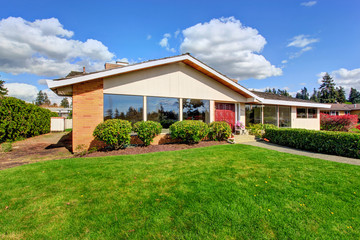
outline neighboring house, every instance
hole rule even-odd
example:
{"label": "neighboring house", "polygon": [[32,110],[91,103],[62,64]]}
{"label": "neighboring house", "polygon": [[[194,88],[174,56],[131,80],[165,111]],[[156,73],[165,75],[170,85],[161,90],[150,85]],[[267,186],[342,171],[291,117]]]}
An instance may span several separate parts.
{"label": "neighboring house", "polygon": [[61,79],[47,81],[49,88],[61,96],[73,96],[73,149],[82,146],[90,147],[97,144],[93,139],[92,133],[96,126],[105,119],[115,118],[126,119],[132,122],[144,120],[153,120],[161,123],[165,129],[175,121],[189,119],[201,120],[207,123],[214,121],[226,121],[233,127],[237,121],[252,123],[269,123],[282,127],[320,129],[319,108],[329,108],[330,105],[322,104],[269,94],[251,91],[188,54],[128,65],[125,63],[105,64],[105,70],[92,73],[83,73]]}
{"label": "neighboring house", "polygon": [[331,115],[358,115],[359,117],[360,111],[360,104],[340,104],[336,103],[338,104],[331,104],[331,107],[328,109],[321,109],[321,113],[325,113]]}
{"label": "neighboring house", "polygon": [[66,108],[50,107],[43,107],[47,109],[48,109],[52,112],[53,112],[57,113],[59,117],[62,117],[67,118],[70,114],[72,110],[72,108]]}

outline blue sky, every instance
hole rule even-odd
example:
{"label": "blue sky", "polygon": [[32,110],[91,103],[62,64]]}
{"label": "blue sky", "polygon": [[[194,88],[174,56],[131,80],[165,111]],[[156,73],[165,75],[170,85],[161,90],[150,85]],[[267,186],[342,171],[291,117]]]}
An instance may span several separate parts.
{"label": "blue sky", "polygon": [[[239,83],[247,87],[261,90],[267,87],[284,88],[293,94],[304,86],[311,90],[318,87],[321,73],[328,72],[333,76],[337,84],[349,89],[354,87],[360,90],[360,13],[360,1],[350,0],[346,1],[324,0],[311,1],[285,0],[245,0],[240,1],[72,1],[51,2],[47,1],[20,1],[3,3],[0,9],[0,78],[5,79],[11,95],[30,101],[36,92],[41,89],[51,93],[41,79],[51,79],[64,76],[69,70],[79,70],[85,65],[88,71],[102,69],[104,62],[126,59],[131,62],[137,62],[180,54],[186,51],[228,76],[239,79]],[[51,95],[52,101],[60,101],[55,96]]]}

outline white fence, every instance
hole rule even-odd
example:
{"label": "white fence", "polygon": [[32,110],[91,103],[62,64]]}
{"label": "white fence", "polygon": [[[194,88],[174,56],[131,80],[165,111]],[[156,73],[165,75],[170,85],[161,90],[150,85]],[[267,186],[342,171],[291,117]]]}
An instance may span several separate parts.
{"label": "white fence", "polygon": [[50,128],[51,132],[61,131],[65,131],[65,129],[71,129],[72,127],[72,119],[66,119],[63,117],[51,117],[51,126]]}

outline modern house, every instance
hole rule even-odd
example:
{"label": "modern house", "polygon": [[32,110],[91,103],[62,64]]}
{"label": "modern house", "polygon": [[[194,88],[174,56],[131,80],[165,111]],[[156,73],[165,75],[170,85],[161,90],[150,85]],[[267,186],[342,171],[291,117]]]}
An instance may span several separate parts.
{"label": "modern house", "polygon": [[73,96],[73,150],[80,146],[91,147],[95,142],[92,135],[93,131],[98,124],[106,119],[115,118],[126,119],[132,122],[144,120],[150,120],[159,121],[165,129],[174,122],[179,120],[192,119],[200,120],[208,123],[214,121],[226,121],[233,127],[238,120],[247,124],[254,123],[267,123],[282,127],[320,129],[319,108],[329,108],[330,105],[316,103],[308,101],[251,91],[190,55],[185,54],[176,56],[129,65],[125,63],[105,64],[105,70],[97,72],[73,74],[62,79],[52,80],[47,81],[48,87],[61,96]]}

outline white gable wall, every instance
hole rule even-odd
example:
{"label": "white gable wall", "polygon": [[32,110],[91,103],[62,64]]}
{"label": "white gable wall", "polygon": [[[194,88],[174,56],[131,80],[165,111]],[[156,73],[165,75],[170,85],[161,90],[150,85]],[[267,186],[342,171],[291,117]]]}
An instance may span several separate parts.
{"label": "white gable wall", "polygon": [[195,69],[181,62],[142,70],[111,77],[104,78],[104,93],[109,94],[139,95],[144,96],[170,97],[179,98],[186,98],[212,100],[228,102],[246,102],[246,98],[229,88]]}

